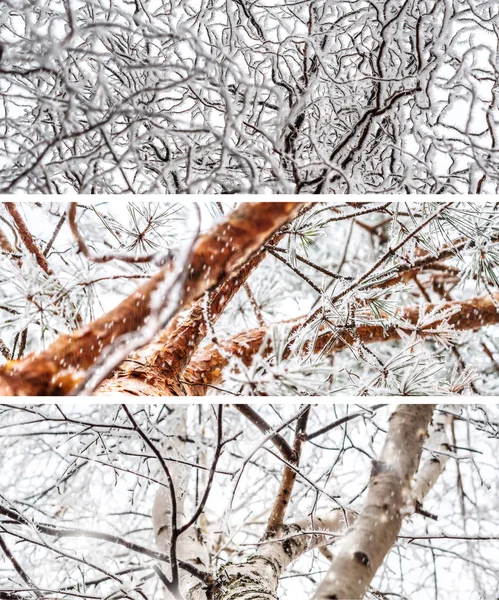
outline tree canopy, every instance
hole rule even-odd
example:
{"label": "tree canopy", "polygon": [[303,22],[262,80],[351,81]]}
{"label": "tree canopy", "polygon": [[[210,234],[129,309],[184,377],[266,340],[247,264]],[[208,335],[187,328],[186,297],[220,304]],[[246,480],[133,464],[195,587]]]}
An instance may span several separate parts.
{"label": "tree canopy", "polygon": [[104,0],[6,0],[0,4],[0,192],[57,193],[317,193],[498,193],[499,96],[497,87],[498,71],[499,8],[494,0],[372,0]]}
{"label": "tree canopy", "polygon": [[388,600],[395,598],[450,600],[476,600],[498,596],[498,475],[497,440],[499,433],[498,407],[492,404],[471,406],[416,404],[398,406],[327,404],[194,405],[168,404],[114,405],[64,401],[56,405],[7,404],[1,405],[2,481],[0,496],[0,596],[2,600],[58,599],[121,600],[204,600],[347,599]]}

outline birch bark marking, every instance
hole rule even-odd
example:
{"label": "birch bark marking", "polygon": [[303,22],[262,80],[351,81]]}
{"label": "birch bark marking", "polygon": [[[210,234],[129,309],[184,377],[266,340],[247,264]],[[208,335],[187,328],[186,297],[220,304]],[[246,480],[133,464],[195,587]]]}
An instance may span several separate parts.
{"label": "birch bark marking", "polygon": [[[220,589],[215,595],[214,600],[277,600],[276,592],[281,576],[290,565],[306,552],[332,543],[334,535],[341,535],[345,527],[344,513],[340,510],[336,510],[328,516],[313,518],[313,530],[322,533],[301,535],[301,532],[310,531],[312,525],[310,517],[294,524],[283,526],[280,531],[280,537],[272,541],[265,542],[245,561],[239,564],[230,563],[222,568],[219,573],[218,578]],[[348,520],[356,518],[353,513],[347,512]]]}
{"label": "birch bark marking", "polygon": [[[153,526],[157,550],[168,555],[172,536],[171,526],[173,505],[171,496],[168,489],[163,486],[158,489],[155,495],[152,513]],[[176,552],[178,559],[190,563],[203,570],[207,570],[209,566],[209,556],[207,548],[200,538],[197,526],[195,524],[176,538]],[[172,444],[168,437],[163,443],[161,449],[162,454],[177,455],[181,458],[187,436],[186,412],[180,404],[180,409],[176,410],[174,416],[178,419],[174,431],[176,444]],[[183,478],[179,463],[172,462],[169,466],[170,473],[175,483],[176,496],[177,524],[187,521],[188,517],[185,506],[187,482]],[[207,600],[204,583],[180,567],[179,572],[179,586],[181,594],[188,600]],[[164,591],[164,600],[178,600],[165,586]],[[161,569],[168,579],[172,576],[170,565],[165,565]]]}
{"label": "birch bark marking", "polygon": [[400,531],[407,505],[411,503],[411,481],[418,468],[423,444],[435,405],[399,405],[391,417],[387,436],[379,460],[374,461],[366,500],[360,515],[344,537],[327,574],[313,597],[316,600],[362,600],[373,578],[396,539]]}
{"label": "birch bark marking", "polygon": [[425,497],[433,487],[440,476],[443,472],[449,459],[454,453],[451,446],[450,437],[446,430],[450,428],[455,419],[454,415],[436,412],[429,430],[429,438],[424,447],[429,450],[430,455],[422,463],[415,477],[412,489],[417,508],[422,504]]}

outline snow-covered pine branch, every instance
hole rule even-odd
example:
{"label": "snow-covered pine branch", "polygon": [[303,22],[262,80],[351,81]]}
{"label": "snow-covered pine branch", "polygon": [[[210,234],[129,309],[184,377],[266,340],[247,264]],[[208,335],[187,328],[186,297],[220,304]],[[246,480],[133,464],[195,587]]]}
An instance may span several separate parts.
{"label": "snow-covered pine branch", "polygon": [[7,361],[0,369],[0,385],[4,394],[50,394],[89,393],[98,388],[99,394],[175,395],[217,393],[260,395],[329,394],[343,391],[353,394],[491,394],[498,389],[496,329],[499,317],[495,253],[499,238],[499,213],[495,202],[434,202],[286,203],[200,203],[199,217],[186,205],[166,203],[102,203],[70,207],[56,203],[16,206],[15,219],[7,209],[1,214],[5,241],[0,257],[3,283],[0,292],[2,354]]}

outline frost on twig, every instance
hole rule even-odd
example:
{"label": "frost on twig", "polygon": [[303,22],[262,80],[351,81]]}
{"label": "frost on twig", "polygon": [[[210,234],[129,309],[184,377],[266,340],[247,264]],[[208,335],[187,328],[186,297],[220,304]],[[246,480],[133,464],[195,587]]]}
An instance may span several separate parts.
{"label": "frost on twig", "polygon": [[[100,394],[178,395],[223,392],[234,394],[366,394],[491,393],[497,385],[493,339],[498,322],[499,299],[493,277],[483,277],[483,262],[495,273],[494,249],[499,239],[498,207],[492,202],[398,202],[290,203],[286,201],[248,204],[202,202],[199,206],[203,233],[195,240],[196,219],[176,202],[77,205],[67,219],[66,204],[49,203],[22,207],[26,227],[58,277],[47,274],[24,246],[8,213],[2,220],[19,242],[20,252],[0,251],[0,306],[4,343],[12,360],[0,368],[2,389],[7,393],[58,394],[93,393],[98,386]],[[462,385],[451,375],[456,359],[460,374],[477,374]],[[72,333],[78,313],[86,324]],[[470,255],[484,255],[481,263],[467,262]],[[21,361],[25,350],[32,353]]]}
{"label": "frost on twig", "polygon": [[[87,369],[95,364],[102,352],[119,338],[144,326],[151,315],[151,300],[156,292],[162,287],[171,265],[167,265],[144,285],[120,303],[117,307],[95,321],[71,335],[63,335],[39,355],[29,357],[23,362],[10,364],[0,372],[0,381],[6,393],[42,394],[53,393],[68,393],[80,383],[82,376],[78,371]],[[298,212],[302,203],[274,203],[243,204],[232,212],[225,221],[213,227],[211,231],[199,237],[188,260],[189,266],[181,265],[176,277],[185,277],[185,286],[176,291],[178,298],[175,311],[188,305],[217,283],[223,283],[237,267],[241,265],[267,241],[269,237]],[[160,310],[164,309],[161,297],[156,299]]]}

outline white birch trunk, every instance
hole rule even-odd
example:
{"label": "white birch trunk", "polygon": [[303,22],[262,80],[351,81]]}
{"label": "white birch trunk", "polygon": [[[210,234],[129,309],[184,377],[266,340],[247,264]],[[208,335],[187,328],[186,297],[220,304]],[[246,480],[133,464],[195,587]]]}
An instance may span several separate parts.
{"label": "white birch trunk", "polygon": [[440,476],[443,472],[449,459],[451,451],[450,438],[447,430],[451,425],[454,419],[453,415],[449,415],[440,413],[436,413],[433,419],[433,423],[429,429],[429,438],[425,446],[429,450],[430,454],[422,463],[416,475],[413,486],[413,496],[417,504],[421,505],[425,497],[433,487]]}
{"label": "white birch trunk", "polygon": [[[283,527],[279,534],[280,538],[262,544],[257,551],[245,561],[238,564],[230,563],[221,569],[217,578],[220,584],[220,588],[216,594],[214,600],[277,600],[276,591],[281,577],[290,564],[297,560],[304,553],[315,548],[331,544],[335,540],[331,533],[341,535],[348,525],[345,520],[343,511],[338,510],[326,517],[314,517],[313,524],[309,518],[295,524]],[[348,512],[347,517],[351,523],[354,519],[355,515]],[[304,531],[313,531],[322,533],[298,535]]]}
{"label": "white birch trunk", "polygon": [[[366,503],[360,515],[349,511],[345,514],[340,509],[325,516],[315,517],[313,523],[309,518],[282,528],[275,539],[264,541],[254,553],[241,563],[230,562],[214,574],[215,584],[209,595],[204,584],[187,572],[180,570],[180,590],[185,600],[264,600],[276,600],[279,582],[286,569],[303,554],[315,548],[323,548],[335,542],[335,534],[341,538],[329,571],[314,597],[321,600],[363,598],[376,572],[398,536],[404,517],[410,514],[421,503],[444,469],[450,453],[450,445],[446,430],[452,421],[452,416],[438,414],[430,428],[430,436],[426,445],[429,454],[418,467],[434,405],[401,405],[393,413],[385,443],[379,461],[374,462]],[[167,487],[157,491],[153,512],[153,520],[157,546],[160,551],[168,553],[171,536],[171,500]],[[206,544],[199,538],[196,528],[192,527],[178,538],[177,549],[178,559],[188,562],[200,569],[209,571],[209,554]],[[179,526],[186,520],[184,497],[179,467],[174,463],[169,463],[176,484]],[[175,432],[182,437],[185,432],[185,420]],[[172,600],[172,595],[165,589],[164,600]],[[169,566],[163,570],[170,577]],[[171,453],[174,448],[165,448],[165,452]]]}
{"label": "white birch trunk", "polygon": [[[374,576],[398,536],[404,517],[407,513],[412,502],[411,481],[418,467],[423,444],[435,405],[400,405],[392,414],[386,440],[379,460],[374,462],[366,502],[360,515],[344,537],[328,572],[313,598],[317,600],[363,599]],[[421,483],[421,491],[428,486]]]}
{"label": "white birch trunk", "polygon": [[[171,540],[171,528],[172,506],[170,493],[168,487],[160,487],[156,493],[152,513],[153,526],[157,549],[165,553],[169,552]],[[207,570],[209,565],[209,554],[206,546],[200,538],[195,524],[177,538],[177,559],[188,562],[201,570]],[[190,515],[186,513],[185,503],[187,482],[183,480],[181,473],[182,469],[178,463],[168,462],[168,468],[175,484],[177,505],[177,522],[179,527],[189,519]],[[179,569],[179,587],[184,600],[207,600],[204,585],[199,579],[182,569]],[[186,411],[184,406],[177,412],[180,419],[175,430],[177,445],[164,444],[162,452],[169,455],[176,451],[181,456],[180,439],[186,439],[186,423],[185,419]],[[165,587],[164,594],[164,600],[178,600]],[[167,577],[171,578],[171,569],[167,564],[161,567]]]}

